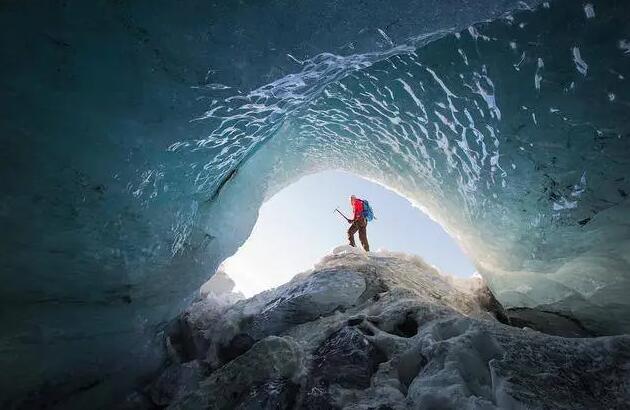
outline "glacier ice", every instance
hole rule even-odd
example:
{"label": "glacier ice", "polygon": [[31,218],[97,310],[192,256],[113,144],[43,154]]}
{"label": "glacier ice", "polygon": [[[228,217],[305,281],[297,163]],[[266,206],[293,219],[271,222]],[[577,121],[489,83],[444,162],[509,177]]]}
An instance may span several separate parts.
{"label": "glacier ice", "polygon": [[[495,408],[562,409],[623,408],[630,401],[629,378],[630,340],[629,335],[594,338],[567,338],[552,336],[528,328],[520,329],[499,323],[474,291],[479,285],[443,275],[417,257],[383,251],[366,253],[344,245],[336,249],[312,270],[298,275],[287,284],[218,310],[206,300],[198,301],[184,312],[186,338],[200,340],[194,353],[184,358],[176,353],[171,358],[172,364],[146,389],[147,401],[172,409],[206,408],[211,409],[371,409],[448,408],[491,409]],[[317,297],[304,299],[307,290],[327,297],[325,302]],[[166,338],[178,337],[183,332],[179,328]]]}
{"label": "glacier ice", "polygon": [[246,240],[263,200],[304,174],[330,169],[347,170],[392,188],[425,210],[462,244],[498,300],[506,307],[549,312],[578,320],[590,333],[608,335],[630,332],[630,266],[628,105],[630,92],[628,4],[607,0],[585,4],[562,0],[551,2],[486,1],[483,6],[462,0],[367,2],[360,8],[332,1],[306,1],[292,9],[275,0],[265,6],[242,2],[232,6],[197,0],[178,2],[140,0],[135,2],[4,2],[0,8],[1,160],[0,237],[1,280],[0,395],[10,406],[19,401],[83,408],[121,396],[138,377],[159,369],[164,354],[159,334],[173,317],[193,300],[200,285]]}

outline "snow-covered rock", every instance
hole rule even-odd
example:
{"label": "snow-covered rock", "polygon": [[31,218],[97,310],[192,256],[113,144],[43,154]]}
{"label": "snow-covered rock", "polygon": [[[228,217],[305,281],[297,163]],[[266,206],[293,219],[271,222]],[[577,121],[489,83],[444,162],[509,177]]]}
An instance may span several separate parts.
{"label": "snow-covered rock", "polygon": [[200,297],[206,299],[210,299],[219,304],[231,304],[245,297],[241,292],[234,291],[235,283],[225,272],[220,265],[216,273],[206,282],[200,287]]}
{"label": "snow-covered rock", "polygon": [[[311,271],[299,275],[283,286],[220,308],[200,300],[186,311],[187,330],[202,341],[187,363],[168,367],[149,390],[154,403],[172,409],[337,409],[423,409],[564,408],[569,409],[622,408],[630,402],[630,337],[564,338],[502,324],[478,302],[488,300],[488,290],[482,297],[437,271],[416,257],[386,252],[366,253],[342,246],[325,258]],[[192,374],[200,378],[191,385]]]}

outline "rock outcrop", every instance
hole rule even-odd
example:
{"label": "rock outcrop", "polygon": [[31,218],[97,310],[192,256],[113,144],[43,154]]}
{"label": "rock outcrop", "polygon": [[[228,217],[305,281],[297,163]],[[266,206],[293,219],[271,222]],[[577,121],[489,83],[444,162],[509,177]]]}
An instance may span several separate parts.
{"label": "rock outcrop", "polygon": [[170,409],[418,409],[564,408],[569,409],[622,408],[629,403],[630,337],[565,338],[504,324],[495,319],[496,311],[505,311],[495,302],[488,305],[495,311],[491,314],[480,301],[493,300],[486,289],[481,295],[463,290],[460,282],[441,274],[416,257],[382,252],[368,254],[341,246],[312,270],[299,275],[283,286],[221,308],[206,300],[193,304],[185,314],[187,338],[197,339],[196,350],[183,357],[175,355],[172,364],[147,389],[145,405],[166,406]]}

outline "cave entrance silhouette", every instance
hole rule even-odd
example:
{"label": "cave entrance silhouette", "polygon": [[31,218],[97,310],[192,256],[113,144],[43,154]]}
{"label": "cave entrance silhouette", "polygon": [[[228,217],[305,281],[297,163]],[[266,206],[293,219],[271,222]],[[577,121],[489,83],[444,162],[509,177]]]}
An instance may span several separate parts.
{"label": "cave entrance silhouette", "polygon": [[282,189],[262,204],[256,223],[249,237],[234,254],[226,259],[219,269],[234,280],[236,290],[248,297],[287,282],[296,274],[309,269],[336,246],[347,244],[346,233],[348,224],[332,212],[337,206],[346,211],[350,194],[355,193],[360,197],[368,199],[375,209],[378,219],[370,223],[368,231],[373,250],[382,249],[418,255],[443,272],[464,277],[472,275],[475,271],[474,266],[455,241],[439,224],[401,195],[383,186],[348,172],[332,170],[308,175]]}

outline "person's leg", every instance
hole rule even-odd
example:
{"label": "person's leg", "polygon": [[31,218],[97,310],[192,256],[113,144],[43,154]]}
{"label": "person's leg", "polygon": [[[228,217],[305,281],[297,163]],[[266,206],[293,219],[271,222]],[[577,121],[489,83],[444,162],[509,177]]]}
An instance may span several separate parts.
{"label": "person's leg", "polygon": [[365,250],[365,251],[369,252],[369,245],[367,237],[367,221],[363,220],[360,226],[358,231],[359,233],[359,238],[362,245]]}
{"label": "person's leg", "polygon": [[347,232],[348,236],[348,239],[350,246],[355,247],[354,234],[359,230],[359,226],[358,221],[354,221],[349,228]]}

